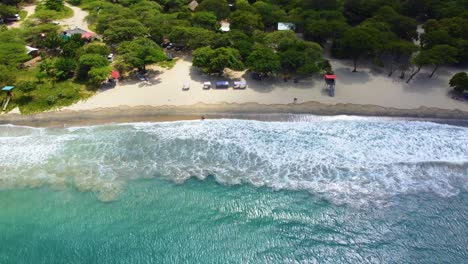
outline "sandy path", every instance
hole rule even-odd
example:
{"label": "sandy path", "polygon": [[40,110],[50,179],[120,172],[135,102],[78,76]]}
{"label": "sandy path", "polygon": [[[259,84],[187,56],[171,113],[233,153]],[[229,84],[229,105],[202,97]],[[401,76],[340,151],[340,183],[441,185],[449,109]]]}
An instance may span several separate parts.
{"label": "sandy path", "polygon": [[[427,71],[420,73],[409,86],[397,77],[391,78],[387,77],[385,73],[378,73],[368,69],[364,69],[357,73],[351,73],[351,67],[336,59],[332,64],[338,77],[335,97],[329,97],[323,83],[320,79],[306,80],[296,84],[292,82],[274,81],[258,81],[252,80],[245,75],[249,87],[245,90],[234,90],[230,88],[226,90],[202,90],[202,82],[208,80],[215,81],[216,79],[199,73],[197,69],[191,66],[191,61],[180,59],[174,68],[150,77],[150,83],[133,80],[128,80],[120,83],[114,88],[102,91],[86,101],[80,102],[64,109],[76,110],[94,109],[104,107],[134,106],[191,105],[198,103],[214,104],[225,103],[243,103],[256,102],[260,104],[288,104],[293,102],[293,98],[298,98],[298,103],[309,102],[317,102],[328,104],[346,103],[364,105],[375,105],[403,109],[413,109],[421,106],[468,111],[468,103],[454,100],[447,95],[449,91],[448,81],[454,70],[445,68],[441,69],[433,79],[429,79]],[[189,91],[182,91],[182,84],[188,80],[191,86]]]}
{"label": "sandy path", "polygon": [[22,9],[23,10],[27,11],[27,15],[25,19],[24,19],[20,21],[15,22],[9,25],[8,24],[8,28],[19,28],[23,21],[28,17],[34,14],[35,12],[36,5],[34,4],[31,5],[23,6]]}
{"label": "sandy path", "polygon": [[73,15],[72,17],[60,20],[59,21],[63,26],[66,29],[72,29],[77,27],[87,31],[90,31],[88,24],[85,19],[88,14],[89,13],[85,11],[78,7],[65,3],[65,5],[73,10]]}

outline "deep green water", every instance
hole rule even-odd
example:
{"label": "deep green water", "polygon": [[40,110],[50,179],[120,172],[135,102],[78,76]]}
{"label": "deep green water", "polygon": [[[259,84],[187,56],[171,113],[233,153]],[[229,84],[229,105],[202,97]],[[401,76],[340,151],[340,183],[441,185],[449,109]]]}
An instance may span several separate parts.
{"label": "deep green water", "polygon": [[0,125],[0,226],[0,263],[468,263],[468,127],[421,122],[366,119],[325,119],[305,122],[268,122],[229,120],[117,125],[64,129],[41,129]]}
{"label": "deep green water", "polygon": [[151,180],[141,180],[128,184],[118,200],[111,202],[101,202],[91,193],[83,193],[75,190],[55,191],[49,188],[14,190],[0,192],[0,222],[2,231],[0,237],[0,263],[296,263],[467,263],[468,193],[450,198],[441,198],[428,194],[410,195],[392,198],[394,205],[382,208],[368,207],[359,209],[344,205],[337,206],[303,191],[274,191],[268,188],[256,188],[248,185],[236,186],[221,186],[213,180],[190,180],[180,185],[159,178]]}

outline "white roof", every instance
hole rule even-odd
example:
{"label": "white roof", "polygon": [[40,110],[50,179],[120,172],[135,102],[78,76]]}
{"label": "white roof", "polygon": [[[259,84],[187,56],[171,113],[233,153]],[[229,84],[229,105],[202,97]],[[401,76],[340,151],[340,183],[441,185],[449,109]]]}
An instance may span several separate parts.
{"label": "white roof", "polygon": [[195,11],[195,10],[199,4],[198,3],[196,0],[194,0],[189,3],[189,8],[191,11]]}
{"label": "white roof", "polygon": [[28,54],[34,51],[39,51],[37,50],[39,49],[28,46],[26,46],[27,51],[27,55]]}
{"label": "white roof", "polygon": [[220,23],[221,25],[220,30],[224,32],[226,32],[230,31],[230,23],[226,21],[221,21]]}
{"label": "white roof", "polygon": [[295,25],[294,23],[284,22],[278,22],[278,29],[279,31],[284,30],[290,30],[294,31],[295,29]]}

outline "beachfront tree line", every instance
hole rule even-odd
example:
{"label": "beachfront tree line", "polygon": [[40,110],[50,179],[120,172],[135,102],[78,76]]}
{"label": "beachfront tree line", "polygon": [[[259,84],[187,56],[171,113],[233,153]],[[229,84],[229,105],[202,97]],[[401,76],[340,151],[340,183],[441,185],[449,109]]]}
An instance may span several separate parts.
{"label": "beachfront tree line", "polygon": [[[199,4],[193,12],[188,9],[189,0],[169,0],[143,1],[131,0],[104,1],[80,0],[83,7],[90,11],[90,20],[107,43],[114,45],[135,38],[147,38],[159,44],[167,40],[194,51],[194,65],[209,73],[220,73],[224,68],[241,69],[249,69],[263,76],[270,74],[281,74],[285,76],[302,76],[325,70],[321,67],[327,64],[320,55],[324,49],[330,49],[332,57],[353,60],[353,71],[357,71],[363,60],[387,68],[389,77],[396,73],[408,82],[425,67],[432,67],[430,77],[434,75],[441,65],[467,62],[467,47],[468,35],[464,26],[468,18],[467,3],[462,0],[325,0],[299,0],[295,1],[267,0],[260,1],[250,0],[199,0]],[[293,22],[297,32],[276,32],[278,22]],[[220,23],[223,19],[230,22],[230,32],[220,32]],[[423,33],[418,33],[418,25],[422,25]],[[303,38],[297,37],[295,33],[302,33]]]}
{"label": "beachfront tree line", "polygon": [[[329,50],[332,57],[352,60],[353,64],[352,71],[358,71],[362,62],[370,62],[386,68],[390,77],[395,74],[409,82],[424,68],[431,68],[431,78],[441,65],[466,63],[468,59],[468,3],[463,0],[265,0],[198,0],[199,5],[193,10],[188,9],[190,0],[68,0],[70,4],[78,5],[89,12],[88,21],[103,40],[89,43],[76,36],[66,39],[60,38],[61,28],[54,21],[68,15],[62,0],[46,0],[41,2],[34,16],[23,23],[24,27],[20,29],[7,29],[3,26],[0,35],[0,73],[0,84],[16,84],[19,88],[13,101],[19,105],[38,104],[38,110],[59,106],[89,95],[82,86],[95,87],[107,78],[112,69],[106,57],[110,52],[118,54],[112,65],[122,73],[137,69],[143,72],[148,65],[168,59],[161,46],[164,42],[171,42],[193,53],[193,64],[208,73],[222,73],[226,67],[236,70],[249,69],[260,76],[277,75],[296,78],[330,70],[330,65],[322,56],[324,50]],[[19,66],[30,57],[25,54],[25,44],[41,49],[42,62],[34,69],[18,70]],[[5,0],[0,5],[0,17],[5,18],[18,13],[18,5],[33,1]],[[295,31],[277,31],[277,22],[286,22],[295,24]],[[460,74],[449,84],[459,90],[463,90],[465,77]],[[222,21],[230,21],[230,31],[223,33],[220,29]]]}

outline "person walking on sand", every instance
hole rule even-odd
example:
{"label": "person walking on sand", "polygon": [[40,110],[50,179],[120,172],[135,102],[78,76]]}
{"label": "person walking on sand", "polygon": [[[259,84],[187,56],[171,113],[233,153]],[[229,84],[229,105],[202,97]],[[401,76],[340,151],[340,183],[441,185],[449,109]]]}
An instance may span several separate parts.
{"label": "person walking on sand", "polygon": [[294,104],[296,104],[298,100],[297,98],[294,98],[293,101]]}

